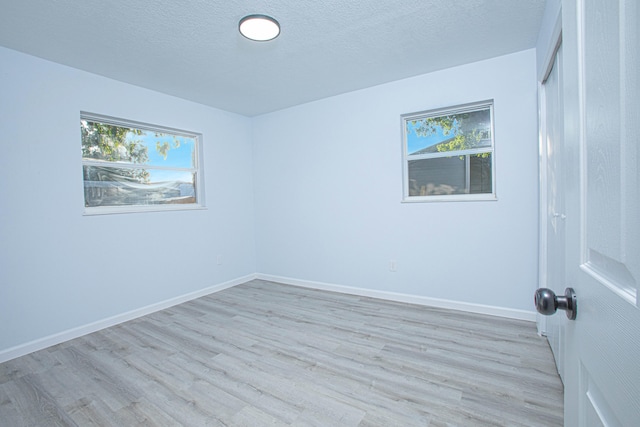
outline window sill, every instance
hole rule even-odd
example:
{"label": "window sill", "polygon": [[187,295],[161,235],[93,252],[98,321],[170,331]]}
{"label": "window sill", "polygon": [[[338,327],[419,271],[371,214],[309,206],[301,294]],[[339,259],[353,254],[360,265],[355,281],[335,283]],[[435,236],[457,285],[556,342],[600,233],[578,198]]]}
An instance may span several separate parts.
{"label": "window sill", "polygon": [[495,194],[484,194],[470,195],[464,194],[462,195],[445,195],[423,196],[404,197],[401,201],[403,203],[421,203],[444,202],[466,202],[489,201],[497,201],[498,199]]}
{"label": "window sill", "polygon": [[83,216],[109,215],[114,214],[145,213],[152,212],[167,212],[184,211],[203,210],[207,210],[206,206],[200,205],[150,205],[146,206],[133,206],[111,207],[85,207],[84,209]]}

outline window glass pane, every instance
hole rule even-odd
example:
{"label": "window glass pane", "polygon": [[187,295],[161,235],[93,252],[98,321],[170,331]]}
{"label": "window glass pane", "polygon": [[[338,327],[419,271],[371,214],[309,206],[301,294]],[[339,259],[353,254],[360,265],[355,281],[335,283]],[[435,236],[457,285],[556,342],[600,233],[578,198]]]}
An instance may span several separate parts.
{"label": "window glass pane", "polygon": [[492,193],[491,152],[479,154],[433,158],[408,161],[409,196],[451,195],[464,194]]}
{"label": "window glass pane", "polygon": [[195,168],[196,138],[179,135],[175,135],[122,126],[118,126],[82,119],[81,123],[82,143],[82,154],[84,159],[108,161],[113,162],[121,162],[178,168]]}
{"label": "window glass pane", "polygon": [[469,155],[470,165],[470,181],[469,194],[493,193],[492,182],[492,173],[491,168],[492,166],[491,153],[485,153],[478,155]]}
{"label": "window glass pane", "polygon": [[492,146],[490,107],[481,110],[428,117],[418,118],[406,120],[405,130],[408,155],[417,155],[442,152],[458,151]]}
{"label": "window glass pane", "polygon": [[196,203],[196,176],[194,172],[169,170],[147,170],[140,168],[129,168],[88,166],[84,165],[83,170],[84,175],[85,207],[107,206],[175,204]]}

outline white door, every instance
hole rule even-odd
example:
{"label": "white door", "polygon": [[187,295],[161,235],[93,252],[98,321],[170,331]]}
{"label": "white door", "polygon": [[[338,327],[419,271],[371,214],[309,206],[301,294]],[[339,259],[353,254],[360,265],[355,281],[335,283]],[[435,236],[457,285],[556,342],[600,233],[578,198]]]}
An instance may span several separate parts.
{"label": "white door", "polygon": [[577,295],[577,319],[565,323],[565,349],[564,372],[565,394],[565,426],[640,426],[640,307],[638,297],[640,281],[640,199],[639,152],[640,140],[639,35],[640,9],[637,0],[562,0],[564,88],[564,121],[566,213],[566,285],[574,288]]}

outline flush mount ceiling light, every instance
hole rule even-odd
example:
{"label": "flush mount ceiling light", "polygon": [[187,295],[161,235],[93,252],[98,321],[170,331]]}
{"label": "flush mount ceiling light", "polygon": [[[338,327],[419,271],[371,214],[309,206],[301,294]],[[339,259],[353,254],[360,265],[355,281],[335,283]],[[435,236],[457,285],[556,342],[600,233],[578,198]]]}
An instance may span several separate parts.
{"label": "flush mount ceiling light", "polygon": [[269,16],[257,14],[246,16],[239,21],[239,30],[242,35],[250,40],[259,41],[267,41],[275,39],[280,34],[280,27],[278,22],[273,18]]}

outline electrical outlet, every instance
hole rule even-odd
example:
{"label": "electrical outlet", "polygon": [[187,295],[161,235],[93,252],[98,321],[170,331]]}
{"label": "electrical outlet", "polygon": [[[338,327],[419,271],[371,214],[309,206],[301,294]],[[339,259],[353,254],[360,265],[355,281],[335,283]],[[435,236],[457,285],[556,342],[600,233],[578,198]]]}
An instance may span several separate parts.
{"label": "electrical outlet", "polygon": [[222,265],[222,255],[218,255],[217,258],[217,265]]}
{"label": "electrical outlet", "polygon": [[394,260],[390,260],[389,265],[389,270],[392,272],[396,272],[397,270],[397,262]]}

